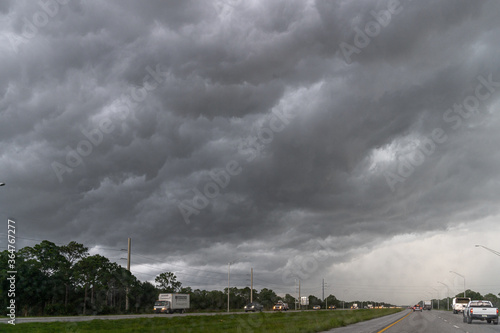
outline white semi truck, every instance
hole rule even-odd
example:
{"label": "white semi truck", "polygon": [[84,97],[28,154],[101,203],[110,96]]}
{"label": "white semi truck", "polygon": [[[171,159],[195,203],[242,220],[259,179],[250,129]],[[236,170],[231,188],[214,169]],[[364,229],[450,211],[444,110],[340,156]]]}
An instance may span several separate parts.
{"label": "white semi truck", "polygon": [[432,308],[432,301],[423,301],[423,309],[426,310],[431,310]]}
{"label": "white semi truck", "polygon": [[175,312],[184,313],[186,309],[189,309],[190,305],[190,294],[182,294],[168,293],[166,294],[159,294],[158,300],[154,303],[154,313],[173,313]]}

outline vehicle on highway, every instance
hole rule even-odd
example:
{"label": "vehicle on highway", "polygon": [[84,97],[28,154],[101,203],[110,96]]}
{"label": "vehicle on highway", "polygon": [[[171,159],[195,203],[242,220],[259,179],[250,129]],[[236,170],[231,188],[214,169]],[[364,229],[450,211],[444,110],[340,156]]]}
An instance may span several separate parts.
{"label": "vehicle on highway", "polygon": [[471,300],[470,298],[464,297],[454,297],[452,301],[452,305],[453,313],[456,314],[463,311],[467,305]]}
{"label": "vehicle on highway", "polygon": [[485,300],[473,300],[468,303],[463,312],[463,322],[467,322],[468,324],[472,324],[472,320],[476,320],[487,321],[487,323],[492,323],[498,325],[499,310],[493,306],[492,302]]}
{"label": "vehicle on highway", "polygon": [[432,308],[432,301],[423,301],[423,309],[426,310],[431,310]]}
{"label": "vehicle on highway", "polygon": [[289,310],[289,308],[288,304],[282,301],[278,301],[273,307],[273,311],[285,311]]}
{"label": "vehicle on highway", "polygon": [[190,307],[190,294],[174,294],[170,293],[168,294],[159,294],[158,299],[154,305],[153,311],[156,313],[166,313],[166,314],[175,312],[184,313],[186,309]]}
{"label": "vehicle on highway", "polygon": [[351,309],[358,309],[358,305],[359,304],[355,303],[351,306]]}
{"label": "vehicle on highway", "polygon": [[328,306],[328,309],[336,309],[336,306],[335,305],[332,305]]}
{"label": "vehicle on highway", "polygon": [[252,311],[253,312],[260,311],[260,313],[263,309],[263,305],[259,304],[261,303],[254,302],[252,303],[248,303],[250,304],[245,305],[244,310],[246,312]]}
{"label": "vehicle on highway", "polygon": [[418,304],[417,304],[413,306],[412,309],[414,311],[418,311],[422,312],[422,307]]}
{"label": "vehicle on highway", "polygon": [[321,308],[321,306],[319,305],[315,305],[314,307],[313,305],[313,310],[320,310]]}

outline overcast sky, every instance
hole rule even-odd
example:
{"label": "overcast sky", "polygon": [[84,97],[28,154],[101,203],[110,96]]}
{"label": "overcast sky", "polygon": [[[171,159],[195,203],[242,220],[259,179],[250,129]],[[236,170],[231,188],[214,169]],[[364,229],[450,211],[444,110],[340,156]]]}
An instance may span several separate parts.
{"label": "overcast sky", "polygon": [[[62,245],[74,240],[125,266],[127,238],[132,238],[132,272],[143,282],[164,271],[173,271],[184,286],[212,290],[227,287],[227,263],[237,260],[231,267],[231,286],[250,286],[250,268],[254,268],[255,288],[272,288],[279,294],[296,294],[295,281],[301,279],[302,295],[321,295],[322,278],[327,284],[325,292],[346,300],[367,299],[404,304],[432,297],[446,297],[448,285],[452,295],[463,290],[463,279],[449,270],[465,275],[467,287],[483,293],[499,293],[500,258],[474,245],[479,244],[499,250],[500,138],[500,26],[498,1],[371,1],[263,1],[225,0],[203,1],[1,1],[0,6],[0,181],[8,184],[0,189],[0,217],[16,219],[18,244],[32,246],[45,239]],[[7,226],[0,234],[5,245]]]}

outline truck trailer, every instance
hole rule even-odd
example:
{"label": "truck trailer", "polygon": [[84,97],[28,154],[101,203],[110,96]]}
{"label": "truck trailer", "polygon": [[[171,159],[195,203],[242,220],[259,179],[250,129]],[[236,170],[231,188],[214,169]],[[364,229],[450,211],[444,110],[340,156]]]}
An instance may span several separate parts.
{"label": "truck trailer", "polygon": [[423,310],[431,310],[432,308],[432,301],[423,301]]}
{"label": "truck trailer", "polygon": [[166,294],[159,294],[158,300],[154,303],[154,309],[153,309],[155,313],[166,313],[166,314],[175,312],[184,313],[186,309],[189,309],[190,305],[190,294],[182,294],[168,293]]}
{"label": "truck trailer", "polygon": [[453,313],[456,314],[460,312],[464,313],[463,312],[467,305],[471,300],[470,298],[464,297],[454,297],[452,301],[452,305]]}

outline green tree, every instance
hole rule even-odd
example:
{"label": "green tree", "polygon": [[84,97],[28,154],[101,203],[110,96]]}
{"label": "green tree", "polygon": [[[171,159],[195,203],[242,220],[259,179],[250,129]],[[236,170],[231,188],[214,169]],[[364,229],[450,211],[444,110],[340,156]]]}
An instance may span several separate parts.
{"label": "green tree", "polygon": [[76,262],[88,256],[88,248],[83,245],[78,243],[73,240],[66,245],[60,247],[60,253],[66,260],[64,265],[62,265],[62,274],[65,286],[65,294],[64,303],[65,311],[67,311],[68,298],[70,286],[72,285],[73,273],[73,269]]}
{"label": "green tree", "polygon": [[[340,304],[341,306],[341,303],[335,296],[330,294],[326,299],[325,303],[325,307],[327,302],[328,306],[335,305],[338,309]],[[372,302],[366,302],[369,303],[374,303]]]}
{"label": "green tree", "polygon": [[103,282],[101,278],[105,276],[109,271],[110,263],[108,259],[100,255],[96,254],[96,255],[86,257],[77,262],[74,267],[74,277],[77,283],[84,287],[83,314],[86,315],[86,307],[88,299],[88,289],[91,288],[91,293],[90,304],[94,307],[94,297],[95,289],[99,287],[98,284]]}
{"label": "green tree", "polygon": [[155,283],[156,283],[158,290],[159,288],[161,292],[168,293],[174,293],[179,291],[181,287],[181,282],[178,282],[176,276],[171,272],[164,272],[155,277]]}
{"label": "green tree", "polygon": [[285,296],[283,301],[288,304],[290,310],[291,309],[295,309],[295,298],[289,294],[287,293]]}
{"label": "green tree", "polygon": [[[483,297],[480,293],[473,291],[469,289],[467,289],[466,292],[466,297],[468,297],[474,300],[479,300],[483,299]],[[460,293],[455,296],[456,297],[463,297],[463,293]]]}
{"label": "green tree", "polygon": [[309,295],[311,296],[308,296],[309,300],[309,305],[312,306],[317,305],[321,305],[322,303],[321,299],[320,299],[313,295]]}
{"label": "green tree", "polygon": [[273,305],[277,302],[279,298],[278,297],[272,289],[263,288],[259,294],[258,299],[263,306],[267,309],[271,309]]}
{"label": "green tree", "polygon": [[151,312],[152,307],[158,295],[158,291],[154,285],[149,282],[145,282],[137,281],[131,291],[132,300],[133,300],[132,304],[136,311],[137,312]]}
{"label": "green tree", "polygon": [[47,302],[51,305],[48,314],[54,314],[59,311],[58,308],[59,300],[65,292],[61,287],[64,283],[64,273],[65,269],[68,265],[66,258],[62,255],[60,247],[49,241],[45,240],[31,248],[29,247],[23,249],[28,260],[34,267],[34,269],[40,270],[45,277],[43,281],[41,297],[42,295],[42,313],[45,314]]}
{"label": "green tree", "polygon": [[489,293],[484,296],[485,301],[486,300],[489,300],[494,306],[498,307],[500,305],[499,303],[500,299],[492,293]]}

